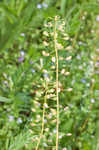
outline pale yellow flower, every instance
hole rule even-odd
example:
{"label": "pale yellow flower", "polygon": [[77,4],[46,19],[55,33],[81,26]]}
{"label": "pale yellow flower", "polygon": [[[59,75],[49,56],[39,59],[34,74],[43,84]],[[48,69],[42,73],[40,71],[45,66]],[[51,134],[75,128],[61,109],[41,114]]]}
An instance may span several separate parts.
{"label": "pale yellow flower", "polygon": [[66,50],[72,50],[72,46],[69,46],[64,49]]}
{"label": "pale yellow flower", "polygon": [[58,28],[59,31],[63,32],[64,30],[63,31],[63,26],[61,24]]}
{"label": "pale yellow flower", "polygon": [[65,37],[62,39],[66,40],[69,40],[69,37]]}
{"label": "pale yellow flower", "polygon": [[48,32],[46,30],[45,32],[44,30],[43,35],[48,36],[49,36]]}
{"label": "pale yellow flower", "polygon": [[72,56],[67,57],[65,60],[67,60],[67,61],[72,59]]}
{"label": "pale yellow flower", "polygon": [[48,107],[47,103],[44,103],[44,107],[47,108],[48,108]]}
{"label": "pale yellow flower", "polygon": [[59,60],[64,60],[64,58],[60,56],[59,55]]}
{"label": "pale yellow flower", "polygon": [[71,133],[67,133],[66,136],[72,136],[72,134]]}
{"label": "pale yellow flower", "polygon": [[49,44],[45,41],[43,41],[44,46],[48,46]]}
{"label": "pale yellow flower", "polygon": [[62,44],[58,43],[56,43],[57,48],[61,50],[62,48],[63,50],[63,48]]}
{"label": "pale yellow flower", "polygon": [[66,75],[66,76],[70,74],[70,72],[65,72],[64,75]]}
{"label": "pale yellow flower", "polygon": [[65,73],[65,69],[62,69],[61,72],[61,74],[64,74]]}
{"label": "pale yellow flower", "polygon": [[53,25],[50,21],[48,24],[48,27],[52,27]]}
{"label": "pale yellow flower", "polygon": [[54,62],[55,64],[56,58],[54,57],[52,57],[52,62]]}
{"label": "pale yellow flower", "polygon": [[51,69],[55,69],[55,66],[51,66]]}
{"label": "pale yellow flower", "polygon": [[72,91],[72,88],[68,88],[67,91],[70,91],[68,92]]}
{"label": "pale yellow flower", "polygon": [[46,51],[42,51],[42,55],[45,56],[49,56],[51,54],[44,52]]}

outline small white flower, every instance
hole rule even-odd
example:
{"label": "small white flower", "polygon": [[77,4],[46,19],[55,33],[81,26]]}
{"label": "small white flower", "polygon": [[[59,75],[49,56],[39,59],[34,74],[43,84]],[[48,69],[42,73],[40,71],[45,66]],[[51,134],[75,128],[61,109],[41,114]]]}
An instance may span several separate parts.
{"label": "small white flower", "polygon": [[64,60],[64,58],[60,56],[59,59],[60,60]]}
{"label": "small white flower", "polygon": [[45,41],[43,41],[44,46],[48,46],[49,44]]}
{"label": "small white flower", "polygon": [[67,150],[66,146],[65,148],[61,149],[63,150]]}
{"label": "small white flower", "polygon": [[40,115],[37,115],[37,119],[40,119]]}
{"label": "small white flower", "polygon": [[50,120],[52,117],[52,113],[51,114],[50,112],[48,116]]}
{"label": "small white flower", "polygon": [[43,146],[45,147],[49,146],[45,143],[43,143]]}
{"label": "small white flower", "polygon": [[88,83],[87,82],[86,87],[90,87],[90,83]]}
{"label": "small white flower", "polygon": [[44,74],[45,73],[47,73],[49,72],[45,69],[43,69]]}
{"label": "small white flower", "polygon": [[49,77],[48,73],[45,73],[43,74],[44,78],[49,78]]}
{"label": "small white flower", "polygon": [[72,46],[69,46],[64,49],[66,50],[72,50]]}
{"label": "small white flower", "polygon": [[63,48],[62,44],[58,43],[56,43],[57,48],[61,50],[62,48],[63,50]]}
{"label": "small white flower", "polygon": [[41,104],[39,103],[36,105],[41,106]]}
{"label": "small white flower", "polygon": [[60,135],[59,138],[60,140],[62,137],[62,135]]}
{"label": "small white flower", "polygon": [[85,16],[82,16],[82,20],[85,20]]}
{"label": "small white flower", "polygon": [[78,43],[79,45],[83,45],[82,41],[79,41]]}
{"label": "small white flower", "polygon": [[25,54],[23,50],[21,50],[20,53],[21,56],[24,56]]}
{"label": "small white flower", "polygon": [[48,106],[45,102],[44,104],[44,107],[47,108],[48,108]]}
{"label": "small white flower", "polygon": [[66,76],[70,74],[70,72],[65,72],[64,75],[66,75]]}
{"label": "small white flower", "polygon": [[8,86],[8,81],[4,80],[3,83]]}
{"label": "small white flower", "polygon": [[79,66],[79,69],[82,70],[84,68],[81,66]]}
{"label": "small white flower", "polygon": [[36,112],[36,109],[32,108],[31,110],[32,112]]}
{"label": "small white flower", "polygon": [[95,79],[91,79],[91,82],[94,83],[95,83]]}
{"label": "small white flower", "polygon": [[46,8],[48,8],[48,5],[45,3],[43,3],[42,6]]}
{"label": "small white flower", "polygon": [[69,40],[69,37],[65,37],[62,39],[66,40]]}
{"label": "small white flower", "polygon": [[46,30],[45,32],[44,30],[43,35],[48,36],[49,36],[48,32]]}
{"label": "small white flower", "polygon": [[99,52],[99,48],[95,50],[97,51],[95,52]]}
{"label": "small white flower", "polygon": [[72,56],[67,57],[65,60],[67,60],[67,61],[72,59]]}
{"label": "small white flower", "polygon": [[48,24],[48,27],[52,27],[53,25],[50,21]]}
{"label": "small white flower", "polygon": [[51,69],[55,69],[55,66],[51,66]]}
{"label": "small white flower", "polygon": [[60,90],[62,89],[58,88],[58,92],[62,91]]}
{"label": "small white flower", "polygon": [[48,120],[44,119],[44,123],[47,123],[47,121]]}
{"label": "small white flower", "polygon": [[96,31],[92,30],[91,29],[91,33],[94,33]]}
{"label": "small white flower", "polygon": [[17,123],[21,124],[22,123],[22,119],[20,118],[18,118],[17,121]]}
{"label": "small white flower", "polygon": [[91,102],[91,103],[95,103],[95,101],[92,97]]}
{"label": "small white flower", "polygon": [[61,72],[61,74],[64,74],[65,73],[65,69],[62,69]]}
{"label": "small white flower", "polygon": [[47,53],[44,51],[42,51],[42,55],[45,56],[49,56],[49,53]]}
{"label": "small white flower", "polygon": [[66,111],[70,108],[68,107],[66,107],[65,106],[64,111]]}
{"label": "small white flower", "polygon": [[66,136],[72,136],[72,134],[71,133],[67,133]]}
{"label": "small white flower", "polygon": [[19,34],[24,37],[26,35],[23,33]]}
{"label": "small white flower", "polygon": [[68,92],[72,91],[72,88],[68,88],[67,91],[70,91]]}
{"label": "small white flower", "polygon": [[49,130],[49,128],[45,128],[45,131],[48,132]]}
{"label": "small white flower", "polygon": [[96,22],[97,20],[99,23],[99,16],[97,16],[96,18]]}
{"label": "small white flower", "polygon": [[39,3],[37,6],[38,9],[41,9],[42,7],[41,3],[40,5]]}
{"label": "small white flower", "polygon": [[54,62],[56,61],[55,57],[52,57],[52,62],[56,63]]}
{"label": "small white flower", "polygon": [[58,28],[58,30],[63,31],[63,26],[61,24]]}
{"label": "small white flower", "polygon": [[54,89],[50,89],[49,92],[52,93],[56,90]]}
{"label": "small white flower", "polygon": [[8,117],[10,122],[14,120],[14,116],[10,116]]}
{"label": "small white flower", "polygon": [[55,130],[54,128],[53,133],[56,133],[56,129]]}

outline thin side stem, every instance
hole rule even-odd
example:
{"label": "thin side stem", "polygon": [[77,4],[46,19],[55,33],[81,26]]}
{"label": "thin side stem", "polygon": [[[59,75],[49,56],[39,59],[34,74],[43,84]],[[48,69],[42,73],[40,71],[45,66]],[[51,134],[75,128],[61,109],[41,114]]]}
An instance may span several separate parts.
{"label": "thin side stem", "polygon": [[44,128],[44,123],[45,115],[46,107],[45,109],[45,104],[47,100],[46,96],[47,94],[47,90],[45,88],[46,92],[45,90],[45,95],[43,107],[43,111],[42,122],[42,127],[39,139],[38,138],[38,142],[35,150],[38,150],[42,136],[43,136]]}
{"label": "thin side stem", "polygon": [[56,29],[57,15],[55,18],[54,34],[54,43],[56,55],[56,96],[57,106],[57,110],[56,123],[56,150],[58,150],[58,146],[59,140],[58,142],[59,132],[59,101],[58,88],[58,81],[59,83],[58,78],[58,52],[56,42]]}

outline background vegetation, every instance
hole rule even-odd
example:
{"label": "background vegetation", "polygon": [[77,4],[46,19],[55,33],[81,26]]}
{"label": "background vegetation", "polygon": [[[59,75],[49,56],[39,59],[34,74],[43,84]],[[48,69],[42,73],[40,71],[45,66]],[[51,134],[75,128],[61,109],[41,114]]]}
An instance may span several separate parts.
{"label": "background vegetation", "polygon": [[56,45],[58,52],[58,60],[59,68],[58,72],[59,76],[59,85],[58,89],[59,97],[59,145],[58,150],[99,150],[99,83],[99,55],[99,0],[32,0],[0,0],[0,150],[55,150],[56,140],[56,113],[57,108],[56,101],[56,67],[55,44],[55,16],[57,16],[56,25]]}

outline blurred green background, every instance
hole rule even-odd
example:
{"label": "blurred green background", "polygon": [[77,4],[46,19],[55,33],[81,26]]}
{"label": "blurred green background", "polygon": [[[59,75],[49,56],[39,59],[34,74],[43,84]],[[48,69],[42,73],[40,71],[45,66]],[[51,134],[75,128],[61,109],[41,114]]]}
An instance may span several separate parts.
{"label": "blurred green background", "polygon": [[55,61],[54,38],[54,17],[58,15],[57,24],[57,43],[59,59],[59,90],[60,112],[59,135],[59,150],[99,150],[99,110],[99,0],[25,0],[0,0],[0,150],[35,150],[40,136],[42,123],[43,105],[45,102],[45,97],[47,97],[45,109],[44,130],[43,136],[42,136],[38,150],[55,150],[56,124],[56,84],[55,67],[56,69]]}

